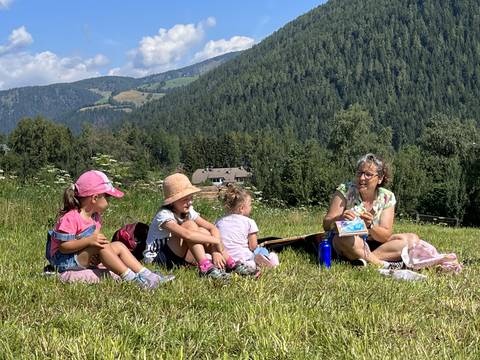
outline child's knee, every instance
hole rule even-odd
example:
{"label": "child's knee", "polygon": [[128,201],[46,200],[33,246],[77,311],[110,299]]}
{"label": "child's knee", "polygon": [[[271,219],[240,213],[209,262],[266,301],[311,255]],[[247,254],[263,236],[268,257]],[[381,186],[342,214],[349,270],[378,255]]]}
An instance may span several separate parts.
{"label": "child's knee", "polygon": [[119,241],[114,241],[107,245],[114,251],[122,251],[126,250],[129,251],[125,244]]}
{"label": "child's knee", "polygon": [[419,243],[420,241],[420,239],[418,235],[413,233],[411,233],[407,240],[408,246],[409,248],[413,247]]}

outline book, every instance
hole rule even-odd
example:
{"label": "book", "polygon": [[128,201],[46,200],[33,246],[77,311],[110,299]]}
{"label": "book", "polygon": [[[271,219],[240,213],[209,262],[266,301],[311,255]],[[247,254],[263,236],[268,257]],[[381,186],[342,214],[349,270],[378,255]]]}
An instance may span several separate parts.
{"label": "book", "polygon": [[358,217],[353,220],[343,220],[335,222],[339,238],[340,237],[359,235],[368,235],[368,230],[364,221]]}

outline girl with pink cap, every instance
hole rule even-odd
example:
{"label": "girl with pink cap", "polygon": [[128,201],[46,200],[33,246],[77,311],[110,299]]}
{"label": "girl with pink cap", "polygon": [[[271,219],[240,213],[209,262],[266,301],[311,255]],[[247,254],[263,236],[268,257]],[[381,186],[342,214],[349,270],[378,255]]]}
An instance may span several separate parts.
{"label": "girl with pink cap", "polygon": [[108,269],[121,277],[124,281],[134,281],[144,288],[149,289],[157,288],[161,283],[174,279],[170,276],[165,277],[152,272],[139,263],[122,242],[110,242],[101,231],[101,214],[108,208],[108,200],[110,196],[121,198],[124,194],[113,186],[109,179],[103,172],[92,170],[82,174],[75,183],[64,190],[64,205],[60,213],[56,224],[47,241],[46,256],[52,266],[60,272],[85,269],[91,266],[96,266],[100,262]]}

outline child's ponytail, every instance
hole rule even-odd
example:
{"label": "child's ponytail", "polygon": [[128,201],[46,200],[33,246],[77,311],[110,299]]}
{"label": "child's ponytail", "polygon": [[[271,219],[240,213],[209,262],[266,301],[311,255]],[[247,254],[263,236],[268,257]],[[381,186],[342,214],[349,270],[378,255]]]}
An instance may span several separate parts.
{"label": "child's ponytail", "polygon": [[227,186],[226,190],[221,198],[222,201],[226,210],[231,213],[236,213],[242,205],[251,195],[248,191],[230,183]]}
{"label": "child's ponytail", "polygon": [[75,184],[71,184],[71,185],[67,187],[64,191],[63,200],[63,209],[61,209],[60,214],[62,215],[73,209],[80,209],[80,202],[76,194],[76,189]]}

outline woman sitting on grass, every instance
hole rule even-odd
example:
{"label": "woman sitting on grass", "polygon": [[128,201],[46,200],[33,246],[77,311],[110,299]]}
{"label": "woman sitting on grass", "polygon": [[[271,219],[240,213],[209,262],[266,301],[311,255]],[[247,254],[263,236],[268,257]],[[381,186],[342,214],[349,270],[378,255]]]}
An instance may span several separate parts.
{"label": "woman sitting on grass", "polygon": [[113,187],[110,181],[103,172],[92,170],[82,174],[75,183],[64,190],[64,205],[51,236],[47,242],[46,255],[51,265],[60,272],[72,270],[81,270],[98,265],[99,260],[108,269],[118,275],[124,280],[138,283],[143,288],[152,289],[167,281],[174,280],[171,276],[165,277],[152,272],[140,264],[122,242],[111,242],[101,232],[101,215],[108,207],[108,198],[112,196],[118,198],[123,197],[124,193]]}
{"label": "woman sitting on grass", "polygon": [[329,209],[323,221],[324,230],[334,230],[336,220],[352,220],[358,217],[364,221],[368,229],[368,237],[365,241],[361,236],[340,237],[336,235],[333,239],[333,248],[339,256],[351,261],[353,265],[360,265],[365,266],[368,262],[386,268],[399,268],[404,264],[396,261],[401,260],[401,251],[406,246],[412,247],[416,239],[397,237],[392,237],[394,217],[394,209],[396,202],[394,194],[383,187],[388,184],[391,178],[389,167],[382,159],[372,154],[367,154],[358,160],[356,168],[356,176],[353,182],[342,184],[338,187],[332,198]]}
{"label": "woman sitting on grass", "polygon": [[[165,177],[163,184],[164,201],[159,211],[154,217],[150,225],[144,253],[144,262],[159,264],[169,268],[197,263],[199,270],[199,275],[219,279],[230,277],[229,271],[244,275],[253,275],[251,270],[247,268],[241,263],[237,263],[225,250],[217,227],[203,218],[192,207],[193,200],[192,195],[200,190],[192,185],[185,175],[178,173]],[[211,254],[211,260],[206,254]]]}

